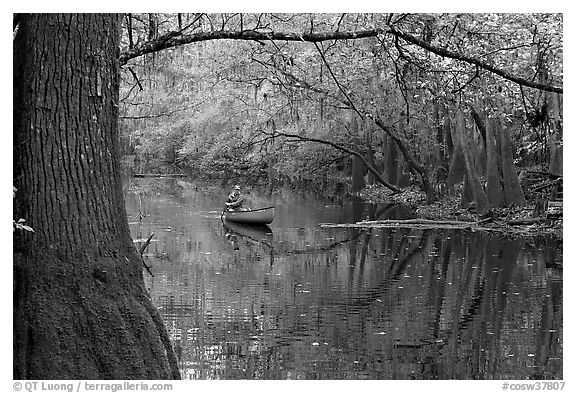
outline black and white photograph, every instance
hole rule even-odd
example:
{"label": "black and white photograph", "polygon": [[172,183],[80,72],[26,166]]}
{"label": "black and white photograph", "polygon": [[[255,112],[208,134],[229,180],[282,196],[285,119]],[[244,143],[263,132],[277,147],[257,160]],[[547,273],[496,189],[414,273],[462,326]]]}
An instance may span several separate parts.
{"label": "black and white photograph", "polygon": [[[490,390],[567,390],[564,342],[563,229],[564,13],[558,12],[388,12],[378,12],[327,12],[13,13],[12,170],[12,379],[9,391],[171,391],[201,381],[418,381],[424,389],[425,381],[491,381]],[[187,385],[170,385],[170,380],[189,380]]]}

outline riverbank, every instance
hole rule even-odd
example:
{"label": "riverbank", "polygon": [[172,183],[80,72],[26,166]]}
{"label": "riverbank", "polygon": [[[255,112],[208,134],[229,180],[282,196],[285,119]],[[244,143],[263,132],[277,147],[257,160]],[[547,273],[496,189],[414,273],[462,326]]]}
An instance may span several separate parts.
{"label": "riverbank", "polygon": [[474,224],[474,228],[501,232],[513,235],[526,236],[535,236],[543,234],[549,234],[562,239],[563,233],[563,218],[561,205],[559,211],[552,211],[552,207],[545,209],[539,214],[535,214],[536,206],[532,200],[524,207],[497,208],[492,210],[487,215],[479,216],[473,208],[465,209],[460,207],[460,196],[455,193],[455,195],[445,195],[432,204],[426,204],[426,195],[416,187],[409,187],[399,194],[393,194],[387,189],[377,185],[367,187],[359,194],[367,202],[380,203],[393,201],[404,205],[412,211],[417,219],[428,221],[430,226],[435,222],[443,226],[446,222],[465,223]]}

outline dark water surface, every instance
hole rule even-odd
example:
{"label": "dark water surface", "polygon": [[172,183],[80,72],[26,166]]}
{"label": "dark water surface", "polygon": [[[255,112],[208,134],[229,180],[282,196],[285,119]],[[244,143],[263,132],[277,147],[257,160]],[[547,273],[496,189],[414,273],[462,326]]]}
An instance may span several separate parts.
{"label": "dark water surface", "polygon": [[530,239],[511,239],[479,232],[449,230],[361,229],[321,228],[317,224],[355,222],[363,219],[408,218],[408,214],[396,205],[369,205],[351,201],[342,205],[324,203],[285,192],[269,197],[248,194],[251,207],[277,206],[270,232],[242,228],[225,228],[219,217],[228,190],[176,180],[154,180],[133,182],[125,193],[132,237],[140,243],[152,232],[156,234],[144,255],[155,276],[145,276],[153,300],[160,309],[176,349],[183,378],[194,379],[562,379],[563,340],[562,244],[548,238]]}

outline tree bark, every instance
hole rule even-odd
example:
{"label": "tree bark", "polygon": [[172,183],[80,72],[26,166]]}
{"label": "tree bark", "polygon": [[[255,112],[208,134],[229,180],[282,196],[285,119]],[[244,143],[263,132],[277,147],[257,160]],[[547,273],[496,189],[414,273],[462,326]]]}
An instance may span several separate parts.
{"label": "tree bark", "polygon": [[[368,128],[366,131],[366,159],[370,166],[376,168],[376,162],[375,162],[372,138],[371,132]],[[371,185],[375,184],[376,180],[374,174],[368,171],[368,174],[367,183]]]}
{"label": "tree bark", "polygon": [[[361,160],[356,155],[352,157],[352,184],[351,189],[352,193],[356,193],[362,190],[366,185],[364,174],[364,166]],[[356,135],[360,135],[360,122],[356,116],[352,116],[351,123],[352,132]]]}
{"label": "tree bark", "polygon": [[487,134],[486,127],[480,116],[473,106],[470,105],[470,112],[481,135],[483,139],[484,146],[486,146],[487,140],[486,142]]}
{"label": "tree bark", "polygon": [[458,134],[459,130],[456,128],[451,128],[452,134],[451,138],[453,142],[453,149],[452,156],[449,168],[449,174],[447,180],[447,187],[451,190],[455,185],[460,183],[464,180],[466,168],[465,167],[465,163],[463,149],[460,142],[460,137]]}
{"label": "tree bark", "polygon": [[501,156],[500,151],[497,147],[495,133],[497,130],[494,125],[495,119],[488,119],[487,124],[486,133],[487,166],[486,171],[487,177],[486,192],[489,203],[491,207],[500,207],[504,206],[504,190],[502,182],[501,168]]}
{"label": "tree bark", "polygon": [[552,134],[551,134],[549,139],[550,149],[550,154],[549,171],[554,174],[563,175],[563,151],[562,134],[563,136],[561,101],[560,95],[554,94],[550,94],[549,99],[549,105],[551,109],[549,114],[550,118]]}
{"label": "tree bark", "polygon": [[466,134],[466,131],[464,115],[460,110],[456,117],[456,130],[458,137],[458,141],[461,147],[463,153],[466,172],[466,179],[469,183],[470,188],[476,204],[476,211],[481,214],[485,213],[488,209],[488,200],[478,178],[477,172],[473,164],[472,158],[469,146],[469,139]]}
{"label": "tree bark", "polygon": [[526,206],[526,201],[518,179],[518,175],[514,164],[512,143],[510,133],[508,127],[502,127],[496,119],[495,124],[499,129],[501,140],[502,170],[505,199],[507,205],[515,204],[517,206]]}
{"label": "tree bark", "polygon": [[179,378],[177,363],[166,329],[144,286],[141,259],[131,240],[120,179],[118,143],[118,108],[119,76],[118,59],[120,16],[104,14],[23,15],[14,42],[14,108],[14,182],[18,191],[14,206],[15,217],[24,217],[35,233],[14,232],[13,345],[13,378],[18,379],[162,379]]}
{"label": "tree bark", "polygon": [[383,149],[384,163],[384,176],[391,184],[398,185],[397,178],[398,180],[398,153],[396,145],[392,138],[387,135],[384,135]]}
{"label": "tree bark", "polygon": [[352,156],[352,185],[351,189],[352,193],[356,193],[361,191],[366,185],[364,174],[364,166],[361,160],[356,156]]}

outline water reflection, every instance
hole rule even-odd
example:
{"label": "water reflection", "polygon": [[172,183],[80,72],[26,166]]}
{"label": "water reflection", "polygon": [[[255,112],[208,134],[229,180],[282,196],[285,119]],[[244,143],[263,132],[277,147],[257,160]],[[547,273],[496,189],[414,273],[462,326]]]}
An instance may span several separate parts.
{"label": "water reflection", "polygon": [[[317,201],[275,201],[278,213],[269,231],[227,227],[221,222],[215,195],[204,189],[190,189],[182,196],[149,195],[140,198],[128,192],[127,202],[134,238],[145,238],[149,232],[157,233],[145,256],[155,275],[147,278],[152,297],[161,310],[176,349],[184,378],[197,379],[546,379],[562,379],[562,245],[547,239],[526,240],[502,238],[480,232],[440,230],[318,228],[319,222],[342,222],[404,214],[393,211],[396,207],[356,204],[318,209]],[[148,215],[144,220],[136,220],[144,202]]]}

